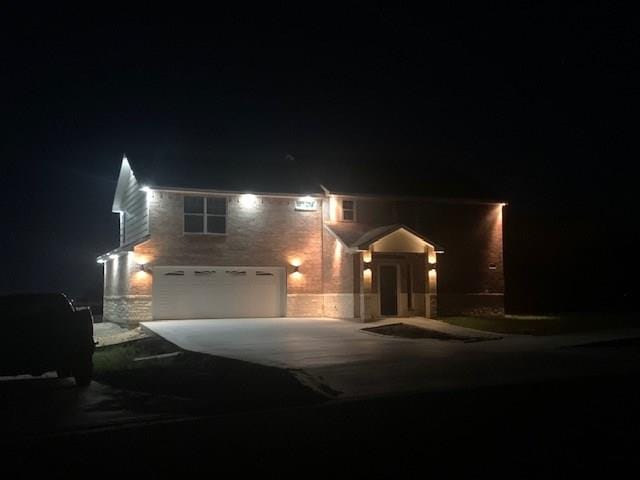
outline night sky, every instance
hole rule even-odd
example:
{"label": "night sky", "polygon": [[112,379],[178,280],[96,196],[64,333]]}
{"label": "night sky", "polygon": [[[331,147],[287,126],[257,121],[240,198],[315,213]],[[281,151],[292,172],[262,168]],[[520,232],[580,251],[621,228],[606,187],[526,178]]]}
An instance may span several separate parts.
{"label": "night sky", "polygon": [[562,311],[625,307],[638,293],[637,175],[638,95],[638,17],[608,5],[560,7],[555,3],[511,10],[457,8],[447,11],[382,8],[370,3],[308,6],[301,2],[280,10],[249,7],[202,12],[117,10],[114,5],[97,12],[70,10],[4,12],[2,23],[2,169],[0,178],[2,219],[0,291],[64,291],[75,297],[101,296],[102,269],[94,257],[118,245],[117,216],[110,212],[120,160],[125,151],[135,168],[136,161],[181,163],[180,179],[207,168],[213,178],[246,177],[249,181],[269,172],[326,165],[319,174],[360,191],[385,182],[395,192],[424,185],[424,194],[480,196],[508,201],[505,230],[507,306],[511,311]]}

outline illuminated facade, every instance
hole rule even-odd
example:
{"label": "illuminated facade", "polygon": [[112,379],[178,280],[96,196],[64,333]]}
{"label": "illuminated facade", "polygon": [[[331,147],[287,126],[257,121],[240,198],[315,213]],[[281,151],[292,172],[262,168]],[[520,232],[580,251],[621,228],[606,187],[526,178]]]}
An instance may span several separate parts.
{"label": "illuminated facade", "polygon": [[502,243],[502,203],[446,199],[395,197],[338,193],[318,185],[317,191],[274,193],[194,189],[152,185],[137,177],[127,159],[123,159],[112,210],[120,216],[120,246],[98,258],[104,269],[104,319],[132,325],[151,319],[275,316],[322,316],[366,321],[382,317],[502,313],[504,285]]}

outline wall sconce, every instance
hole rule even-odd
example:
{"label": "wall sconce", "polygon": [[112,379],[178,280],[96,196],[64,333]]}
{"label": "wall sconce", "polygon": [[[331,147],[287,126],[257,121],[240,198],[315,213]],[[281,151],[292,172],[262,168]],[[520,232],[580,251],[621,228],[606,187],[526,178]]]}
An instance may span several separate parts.
{"label": "wall sconce", "polygon": [[143,263],[138,263],[139,271],[144,272],[149,272],[147,265]]}
{"label": "wall sconce", "polygon": [[363,271],[363,280],[364,286],[367,292],[371,287],[372,283],[372,272],[371,268],[365,268]]}
{"label": "wall sconce", "polygon": [[436,268],[436,263],[433,263],[429,262],[427,266],[427,267],[429,271],[434,270],[435,272]]}
{"label": "wall sconce", "polygon": [[288,259],[290,265],[292,270],[291,269],[291,274],[295,274],[295,276],[301,275],[301,273],[299,269],[302,264],[303,263],[301,258],[299,257],[294,257]]}
{"label": "wall sconce", "polygon": [[370,250],[368,250],[363,252],[363,262],[367,264],[372,262],[372,254]]}

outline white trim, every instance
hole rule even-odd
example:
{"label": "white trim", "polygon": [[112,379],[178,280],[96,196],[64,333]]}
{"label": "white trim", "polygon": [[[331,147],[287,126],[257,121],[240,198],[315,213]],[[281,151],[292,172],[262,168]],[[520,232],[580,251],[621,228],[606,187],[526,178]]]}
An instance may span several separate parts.
{"label": "white trim", "polygon": [[205,189],[194,189],[175,187],[148,186],[148,188],[153,191],[157,191],[166,193],[191,194],[195,196],[207,195],[210,196],[222,196],[226,197],[235,196],[239,196],[246,193],[251,193],[257,196],[260,196],[272,198],[278,198],[297,199],[306,196],[308,196],[320,201],[325,197],[321,194],[316,193],[304,194],[270,193],[268,192],[254,192],[227,190]]}

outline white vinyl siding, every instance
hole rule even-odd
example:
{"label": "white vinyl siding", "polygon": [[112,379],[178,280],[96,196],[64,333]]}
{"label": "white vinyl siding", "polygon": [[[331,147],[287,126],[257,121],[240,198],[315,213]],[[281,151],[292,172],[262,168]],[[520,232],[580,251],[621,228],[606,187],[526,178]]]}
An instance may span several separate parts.
{"label": "white vinyl siding", "polygon": [[147,193],[143,191],[130,170],[121,198],[121,208],[120,237],[121,245],[123,245],[138,241],[149,234],[148,214]]}

